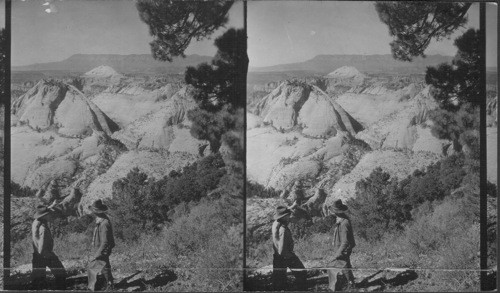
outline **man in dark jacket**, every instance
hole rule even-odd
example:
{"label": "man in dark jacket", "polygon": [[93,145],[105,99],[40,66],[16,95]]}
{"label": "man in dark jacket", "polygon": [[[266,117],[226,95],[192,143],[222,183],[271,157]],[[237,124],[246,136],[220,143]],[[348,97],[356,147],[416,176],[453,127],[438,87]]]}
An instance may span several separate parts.
{"label": "man in dark jacket", "polygon": [[96,217],[96,226],[94,230],[92,244],[94,252],[94,256],[93,261],[89,264],[88,273],[89,278],[88,281],[89,282],[88,286],[90,290],[94,291],[98,273],[102,272],[103,275],[106,281],[105,291],[113,290],[113,277],[111,271],[111,267],[109,259],[113,248],[115,244],[111,222],[106,214],[105,214],[108,209],[106,205],[103,204],[101,200],[96,200],[89,208]]}
{"label": "man in dark jacket", "polygon": [[32,263],[32,288],[36,290],[41,290],[46,289],[46,267],[49,267],[55,278],[56,285],[55,289],[65,290],[66,272],[63,265],[57,256],[53,251],[54,241],[49,226],[49,222],[53,219],[53,215],[55,211],[52,205],[48,207],[44,205],[38,205],[36,211],[32,225],[33,258]]}
{"label": "man in dark jacket", "polygon": [[[352,271],[352,267],[350,257],[352,250],[355,246],[354,234],[350,220],[346,213],[348,208],[340,199],[335,201],[330,210],[336,217],[335,230],[333,240],[333,261],[342,268],[342,273],[348,282],[348,289],[355,287],[354,277]],[[329,272],[330,289],[334,291],[337,283],[337,275],[334,269]]]}
{"label": "man in dark jacket", "polygon": [[303,264],[294,252],[294,244],[290,229],[287,227],[292,213],[292,210],[284,206],[278,206],[276,211],[272,228],[272,235],[274,255],[273,256],[273,271],[272,278],[274,291],[284,290],[286,286],[286,276],[287,268],[290,268],[296,279],[297,286],[297,290],[302,291],[307,290],[307,280],[305,268]]}

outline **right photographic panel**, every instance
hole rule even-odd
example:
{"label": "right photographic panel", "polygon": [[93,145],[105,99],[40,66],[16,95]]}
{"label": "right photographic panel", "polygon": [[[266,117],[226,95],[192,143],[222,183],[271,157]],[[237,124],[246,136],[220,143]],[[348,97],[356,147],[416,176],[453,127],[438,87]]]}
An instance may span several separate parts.
{"label": "right photographic panel", "polygon": [[[248,5],[248,39],[249,71],[247,81],[247,107],[246,268],[245,291],[475,291],[496,289],[497,83],[497,5],[486,3],[482,23],[480,3],[400,2],[327,2],[251,1]],[[487,188],[480,189],[482,174],[487,174]],[[488,157],[487,171],[480,162]],[[488,143],[488,153],[480,141]]]}

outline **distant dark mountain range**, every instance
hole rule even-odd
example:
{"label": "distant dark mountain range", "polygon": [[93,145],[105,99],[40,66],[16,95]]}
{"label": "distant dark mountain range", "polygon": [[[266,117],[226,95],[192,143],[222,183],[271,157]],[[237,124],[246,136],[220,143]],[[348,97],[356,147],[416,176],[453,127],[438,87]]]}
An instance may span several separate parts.
{"label": "distant dark mountain range", "polygon": [[12,71],[62,71],[82,73],[89,71],[96,67],[103,65],[111,66],[115,70],[120,73],[148,73],[152,74],[161,73],[168,73],[172,74],[183,73],[187,66],[195,66],[200,63],[204,62],[208,62],[213,58],[208,56],[192,55],[187,55],[186,58],[177,58],[172,62],[163,62],[156,60],[149,54],[117,55],[119,54],[76,54],[62,61],[46,63],[41,63],[30,65],[13,67]]}
{"label": "distant dark mountain range", "polygon": [[453,58],[452,56],[434,55],[430,55],[425,58],[417,58],[412,62],[404,62],[395,60],[390,53],[386,55],[319,55],[309,60],[303,62],[286,64],[263,67],[251,67],[249,72],[278,72],[305,71],[317,74],[327,74],[343,66],[353,66],[363,72],[406,73],[425,73],[426,67],[436,65],[445,62],[450,62]]}

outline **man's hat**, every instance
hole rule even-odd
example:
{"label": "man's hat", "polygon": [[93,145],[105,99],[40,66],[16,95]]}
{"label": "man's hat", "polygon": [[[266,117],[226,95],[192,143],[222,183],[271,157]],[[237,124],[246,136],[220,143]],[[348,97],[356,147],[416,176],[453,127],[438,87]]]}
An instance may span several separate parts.
{"label": "man's hat", "polygon": [[277,220],[282,218],[286,216],[291,214],[292,212],[291,210],[284,206],[278,206],[276,209],[275,215],[274,216],[274,220]]}
{"label": "man's hat", "polygon": [[50,209],[46,206],[42,204],[41,204],[36,207],[36,211],[33,218],[38,219],[54,211]]}
{"label": "man's hat", "polygon": [[343,213],[347,211],[348,209],[348,207],[342,203],[341,199],[337,199],[339,200],[334,201],[333,205],[330,208],[331,211],[335,213]]}
{"label": "man's hat", "polygon": [[94,213],[105,213],[108,209],[108,207],[102,203],[103,202],[99,199],[100,200],[96,200],[93,204],[89,206],[89,209]]}

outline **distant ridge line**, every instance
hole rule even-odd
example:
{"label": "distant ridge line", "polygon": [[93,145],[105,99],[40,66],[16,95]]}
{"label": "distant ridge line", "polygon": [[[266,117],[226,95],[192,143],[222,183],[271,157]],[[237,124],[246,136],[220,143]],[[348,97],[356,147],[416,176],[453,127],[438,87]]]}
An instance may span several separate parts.
{"label": "distant ridge line", "polygon": [[147,72],[154,73],[173,73],[182,74],[187,66],[195,66],[201,63],[211,61],[212,57],[195,54],[188,55],[184,58],[180,57],[175,59],[171,62],[165,62],[156,60],[149,54],[130,54],[126,55],[114,54],[75,54],[63,60],[53,62],[30,64],[32,65],[16,66],[11,67],[13,71],[52,71],[85,72],[89,71],[96,67],[103,65],[109,66],[121,73]]}
{"label": "distant ridge line", "polygon": [[250,67],[248,72],[275,72],[298,71],[309,71],[314,73],[325,74],[329,73],[343,66],[352,66],[363,72],[372,71],[395,71],[398,69],[403,69],[410,72],[425,72],[426,67],[433,66],[446,62],[450,62],[455,57],[438,54],[425,56],[427,58],[415,58],[413,62],[406,62],[395,60],[391,54],[362,55],[356,54],[350,55],[346,54],[324,55],[318,55],[306,61],[262,67]]}

